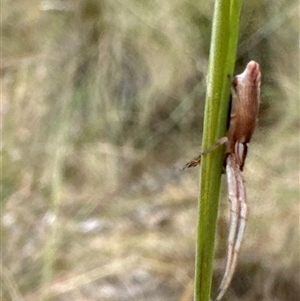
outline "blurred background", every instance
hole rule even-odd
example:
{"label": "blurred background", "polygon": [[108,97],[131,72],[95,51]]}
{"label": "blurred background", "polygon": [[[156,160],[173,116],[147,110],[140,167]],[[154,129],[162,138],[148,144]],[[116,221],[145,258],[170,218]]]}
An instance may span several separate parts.
{"label": "blurred background", "polygon": [[[180,171],[183,165],[199,153],[200,149],[213,9],[213,1],[68,0],[64,1],[16,0],[3,0],[1,5],[2,27],[1,87],[2,141],[2,255],[1,272],[2,300],[21,301],[52,300],[67,301],[149,300],[192,301],[199,169]],[[299,44],[299,3],[295,0],[245,1],[242,12],[236,74],[241,72],[248,61],[253,59],[260,63],[262,71],[262,100],[258,126],[254,135],[245,167],[250,215],[236,273],[224,300],[299,301]],[[226,184],[223,178],[220,205],[213,285],[214,296],[224,272],[229,211]]]}

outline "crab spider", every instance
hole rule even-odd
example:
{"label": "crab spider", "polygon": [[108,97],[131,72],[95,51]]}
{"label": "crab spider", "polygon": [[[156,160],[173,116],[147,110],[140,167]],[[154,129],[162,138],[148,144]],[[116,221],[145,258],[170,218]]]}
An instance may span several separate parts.
{"label": "crab spider", "polygon": [[247,202],[245,182],[242,173],[247,153],[249,143],[255,128],[259,109],[260,99],[261,74],[259,64],[254,61],[250,61],[243,72],[235,77],[232,83],[232,100],[229,120],[229,124],[226,137],[220,138],[213,146],[185,165],[183,169],[197,166],[201,160],[201,156],[206,154],[214,150],[219,146],[225,144],[226,146],[226,156],[224,162],[227,177],[228,195],[230,203],[230,222],[228,238],[227,257],[225,270],[216,301],[220,301],[226,292],[229,286],[237,264],[237,260],[243,238],[246,225],[247,215]]}

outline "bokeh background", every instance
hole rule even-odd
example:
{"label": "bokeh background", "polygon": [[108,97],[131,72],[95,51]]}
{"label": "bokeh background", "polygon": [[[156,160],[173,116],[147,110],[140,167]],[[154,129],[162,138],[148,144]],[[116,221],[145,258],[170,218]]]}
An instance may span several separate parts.
{"label": "bokeh background", "polygon": [[[60,301],[157,300],[192,301],[193,277],[197,218],[198,169],[180,171],[181,166],[200,152],[207,69],[214,1],[140,0],[47,0],[3,0],[1,6],[2,27],[1,48],[2,179],[1,278],[2,300],[21,301],[51,300]],[[263,73],[262,86],[262,102],[258,126],[252,141],[244,173],[247,183],[250,212],[246,234],[233,282],[224,300],[299,301],[299,101],[299,3],[295,0],[244,1],[242,14],[236,73],[240,72],[251,58],[259,62]],[[225,182],[223,178],[216,245],[213,295],[217,291],[225,266],[228,219],[228,205]]]}

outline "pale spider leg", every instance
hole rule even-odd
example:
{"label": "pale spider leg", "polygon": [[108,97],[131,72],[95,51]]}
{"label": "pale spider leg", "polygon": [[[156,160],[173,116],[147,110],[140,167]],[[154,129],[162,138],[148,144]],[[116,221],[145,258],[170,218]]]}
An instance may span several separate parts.
{"label": "pale spider leg", "polygon": [[246,201],[246,189],[244,184],[245,182],[240,170],[237,170],[237,174],[236,174],[238,182],[239,204],[239,214],[238,227],[235,240],[236,238],[233,254],[231,271],[231,275],[230,278],[232,278],[234,272],[237,264],[237,260],[244,234],[246,226],[247,218],[247,213],[248,209]]}
{"label": "pale spider leg", "polygon": [[247,210],[246,199],[246,189],[244,183],[244,179],[238,165],[237,160],[234,154],[230,154],[227,158],[227,163],[226,167],[228,187],[228,191],[231,204],[230,229],[228,239],[228,250],[226,266],[224,275],[220,286],[219,293],[216,299],[217,301],[222,299],[227,290],[229,286],[235,270],[237,264],[237,260],[246,225]]}
{"label": "pale spider leg", "polygon": [[228,238],[227,257],[226,261],[226,265],[224,275],[219,289],[219,293],[216,300],[220,300],[226,292],[228,285],[224,286],[231,281],[229,276],[231,269],[234,250],[235,246],[236,236],[238,225],[239,210],[238,193],[238,183],[235,171],[235,166],[236,166],[233,154],[229,154],[226,160],[226,169],[228,192],[229,200],[231,205],[230,212],[230,224]]}
{"label": "pale spider leg", "polygon": [[205,155],[215,150],[216,149],[220,146],[225,144],[228,143],[228,138],[225,136],[216,141],[210,148],[200,153],[200,155],[199,155],[192,160],[187,163],[183,166],[182,170],[192,167],[195,167],[200,164],[201,160],[201,156]]}

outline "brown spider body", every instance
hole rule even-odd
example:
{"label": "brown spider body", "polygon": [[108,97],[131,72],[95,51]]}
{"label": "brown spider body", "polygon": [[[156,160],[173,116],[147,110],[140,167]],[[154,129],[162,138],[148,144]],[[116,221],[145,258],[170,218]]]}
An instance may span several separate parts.
{"label": "brown spider body", "polygon": [[261,76],[259,64],[251,60],[243,73],[235,77],[232,84],[233,89],[232,96],[232,100],[228,131],[227,136],[228,139],[226,153],[235,153],[237,157],[240,168],[242,171],[244,166],[248,145],[252,136],[256,125],[260,101],[260,86]]}

